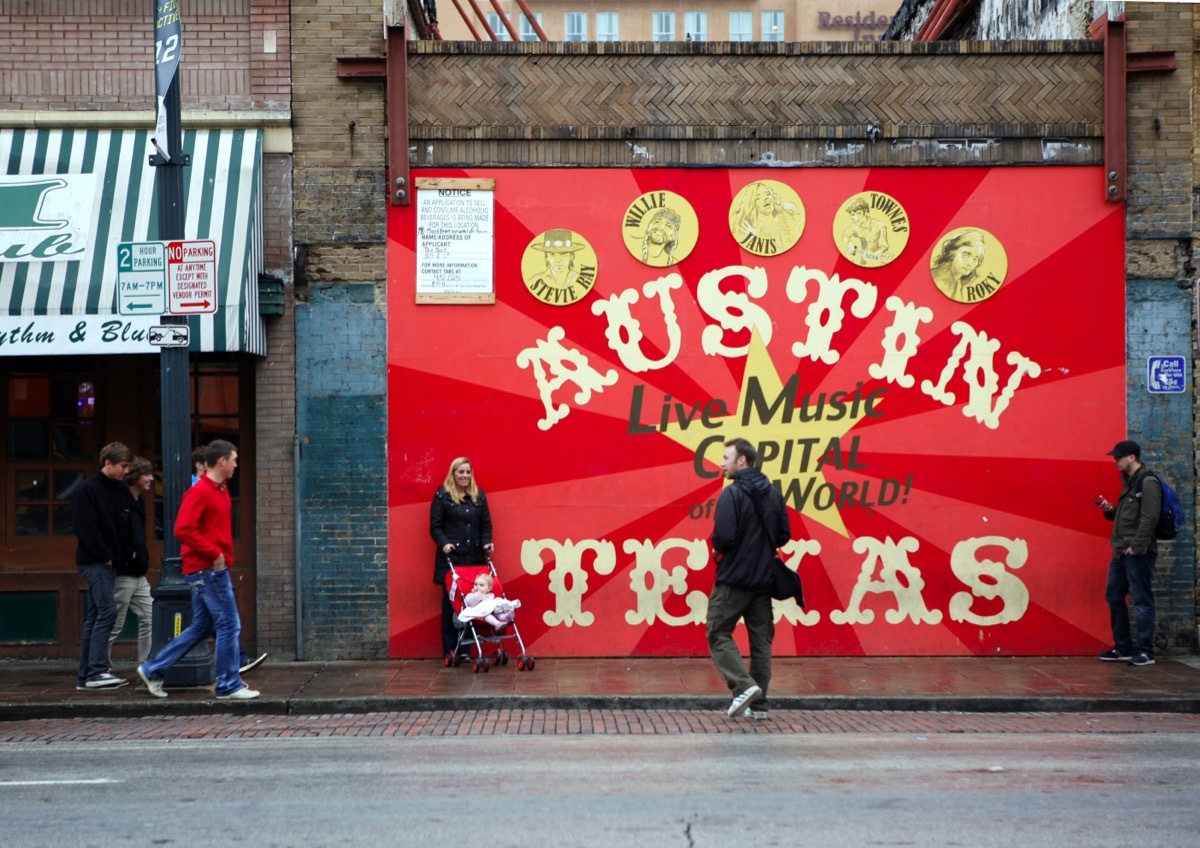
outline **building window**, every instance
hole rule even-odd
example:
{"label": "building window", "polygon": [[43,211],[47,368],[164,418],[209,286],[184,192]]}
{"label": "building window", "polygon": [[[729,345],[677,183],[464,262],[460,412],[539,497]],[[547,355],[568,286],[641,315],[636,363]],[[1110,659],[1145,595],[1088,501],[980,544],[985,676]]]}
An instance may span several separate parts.
{"label": "building window", "polygon": [[748,11],[735,11],[729,13],[729,40],[734,42],[739,41],[751,41],[753,37],[752,32],[752,12]]}
{"label": "building window", "polygon": [[653,25],[652,40],[657,41],[671,41],[675,40],[675,13],[671,12],[654,12],[652,16],[653,20]]}
{"label": "building window", "polygon": [[784,41],[784,11],[764,11],[762,14],[762,35],[761,40],[765,42],[776,41],[780,42]]}
{"label": "building window", "polygon": [[9,479],[11,497],[7,522],[10,537],[71,536],[73,531],[71,500],[78,486],[95,473],[100,446],[94,425],[96,406],[94,363],[90,357],[30,357],[11,360],[6,388],[8,407],[7,460],[12,475]]}
{"label": "building window", "polygon": [[586,13],[574,12],[567,12],[564,16],[564,40],[568,42],[582,42],[587,41],[587,17]]}
{"label": "building window", "polygon": [[[521,41],[538,41],[540,40],[535,29],[526,16],[522,12],[519,16],[518,32]],[[540,28],[542,21],[542,12],[534,13],[534,17]]]}
{"label": "building window", "polygon": [[511,41],[512,39],[499,14],[495,12],[489,12],[487,15],[487,22],[489,27],[496,36],[498,41]]}
{"label": "building window", "polygon": [[684,17],[685,38],[694,41],[707,41],[707,12],[685,12]]}
{"label": "building window", "polygon": [[596,40],[602,42],[615,42],[619,40],[619,13],[615,12],[596,12]]}

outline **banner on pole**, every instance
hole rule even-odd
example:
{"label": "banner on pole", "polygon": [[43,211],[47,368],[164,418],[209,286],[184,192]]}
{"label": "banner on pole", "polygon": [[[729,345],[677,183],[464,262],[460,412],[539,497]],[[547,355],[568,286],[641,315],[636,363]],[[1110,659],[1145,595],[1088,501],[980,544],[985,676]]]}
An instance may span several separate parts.
{"label": "banner on pole", "polygon": [[171,160],[170,140],[173,136],[169,131],[167,110],[165,104],[167,93],[177,77],[181,48],[181,22],[178,0],[156,0],[155,13],[155,66],[156,88],[156,122],[155,135],[151,141],[160,157],[167,161]]}

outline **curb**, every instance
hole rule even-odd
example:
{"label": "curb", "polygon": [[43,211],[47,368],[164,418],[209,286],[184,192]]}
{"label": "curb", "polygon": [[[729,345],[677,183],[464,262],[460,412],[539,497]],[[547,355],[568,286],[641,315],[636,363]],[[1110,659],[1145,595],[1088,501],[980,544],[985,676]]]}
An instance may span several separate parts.
{"label": "curb", "polygon": [[[143,699],[102,702],[70,701],[66,702],[0,703],[0,722],[41,719],[134,718],[178,716],[210,716],[222,713],[258,715],[316,715],[385,712],[439,712],[494,710],[661,710],[710,711],[722,709],[727,699],[721,696],[539,696],[485,695],[477,696],[420,697],[356,696],[262,698],[246,702],[230,702],[211,699]],[[1004,696],[971,696],[923,697],[901,696],[778,696],[770,699],[773,710],[1001,713],[1109,713],[1118,712],[1200,714],[1200,698],[1188,696],[1166,697],[1102,698]]]}

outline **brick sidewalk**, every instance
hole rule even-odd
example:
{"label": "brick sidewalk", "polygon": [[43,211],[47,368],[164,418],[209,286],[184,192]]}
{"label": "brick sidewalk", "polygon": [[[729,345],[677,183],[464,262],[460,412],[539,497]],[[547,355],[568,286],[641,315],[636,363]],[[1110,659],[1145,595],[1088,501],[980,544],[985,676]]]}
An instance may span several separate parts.
{"label": "brick sidewalk", "polygon": [[1081,734],[1200,733],[1200,715],[1129,713],[969,713],[775,710],[766,721],[727,718],[720,710],[493,710],[485,711],[439,711],[291,716],[174,716],[109,719],[45,719],[0,723],[0,743],[52,743],[227,740],[239,739],[358,737],[444,737],[511,735],[581,736],[586,735],[784,734],[895,733],[914,735],[955,734]]}
{"label": "brick sidewalk", "polygon": [[[308,714],[505,709],[720,710],[728,701],[728,692],[708,659],[539,659],[534,672],[518,671],[513,663],[476,674],[469,667],[447,668],[438,660],[310,663],[270,662],[246,676],[264,697],[248,702],[215,702],[211,688],[171,689],[168,699],[152,699],[138,683],[110,692],[76,692],[74,662],[0,662],[0,721],[44,717],[91,717],[225,713]],[[1125,663],[1105,663],[1091,657],[1036,657],[1032,658],[791,658],[775,660],[770,696],[775,710],[874,710],[1008,712],[1163,712],[1200,714],[1200,660],[1164,658],[1151,668],[1134,668]],[[119,666],[117,673],[137,679],[129,667]]]}

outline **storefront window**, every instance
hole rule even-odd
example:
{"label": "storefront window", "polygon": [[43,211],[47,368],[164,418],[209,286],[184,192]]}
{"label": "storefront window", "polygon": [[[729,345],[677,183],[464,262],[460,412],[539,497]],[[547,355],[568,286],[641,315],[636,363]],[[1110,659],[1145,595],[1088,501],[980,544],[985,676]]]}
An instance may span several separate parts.
{"label": "storefront window", "polygon": [[94,363],[90,357],[23,358],[9,359],[5,387],[8,402],[7,439],[8,480],[11,535],[19,537],[68,536],[73,532],[71,497],[93,467],[99,450],[93,423],[96,405]]}

